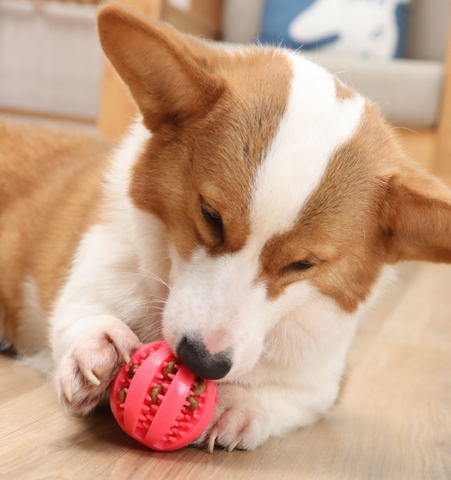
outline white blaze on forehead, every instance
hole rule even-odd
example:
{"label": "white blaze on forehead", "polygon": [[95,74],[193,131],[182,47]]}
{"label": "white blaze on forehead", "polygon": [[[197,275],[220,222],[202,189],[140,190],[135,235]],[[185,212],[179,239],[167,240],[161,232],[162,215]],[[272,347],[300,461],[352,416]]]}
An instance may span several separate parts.
{"label": "white blaze on forehead", "polygon": [[261,240],[268,239],[273,235],[290,229],[296,220],[302,207],[318,185],[335,150],[349,139],[358,127],[363,109],[364,99],[358,95],[346,100],[337,98],[335,88],[334,77],[325,70],[295,53],[287,52],[294,72],[291,89],[285,114],[281,119],[279,128],[270,148],[257,173],[253,188],[251,204],[251,231],[254,237]]}

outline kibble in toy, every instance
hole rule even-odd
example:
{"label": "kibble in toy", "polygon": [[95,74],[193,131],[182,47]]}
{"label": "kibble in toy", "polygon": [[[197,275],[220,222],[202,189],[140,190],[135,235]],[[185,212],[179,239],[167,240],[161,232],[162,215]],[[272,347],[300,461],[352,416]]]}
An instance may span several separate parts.
{"label": "kibble in toy", "polygon": [[110,397],[111,409],[121,428],[128,434],[145,445],[155,450],[164,451],[174,450],[187,446],[200,436],[212,419],[218,398],[216,384],[212,381],[197,377],[175,357],[164,340],[144,345],[133,353],[130,363],[122,368],[113,382]]}

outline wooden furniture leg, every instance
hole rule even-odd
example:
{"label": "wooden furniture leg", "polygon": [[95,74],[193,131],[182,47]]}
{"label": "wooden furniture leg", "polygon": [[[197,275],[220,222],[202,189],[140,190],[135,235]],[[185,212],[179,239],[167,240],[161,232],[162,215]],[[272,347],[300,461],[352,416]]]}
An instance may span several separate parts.
{"label": "wooden furniture leg", "polygon": [[440,176],[451,177],[451,26],[448,33],[448,41],[445,76],[443,88],[443,95],[439,122],[437,152],[434,172]]}

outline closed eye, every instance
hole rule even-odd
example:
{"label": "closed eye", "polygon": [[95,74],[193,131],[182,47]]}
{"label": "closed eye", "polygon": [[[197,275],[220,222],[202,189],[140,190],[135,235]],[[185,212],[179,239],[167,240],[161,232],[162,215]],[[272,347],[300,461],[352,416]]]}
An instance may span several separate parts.
{"label": "closed eye", "polygon": [[282,274],[300,271],[303,271],[309,269],[314,266],[313,264],[308,261],[297,261],[299,262],[294,262],[284,267],[280,272]]}
{"label": "closed eye", "polygon": [[208,225],[213,232],[220,240],[220,244],[224,243],[224,238],[225,238],[223,221],[220,214],[214,209],[209,205],[201,198],[201,211],[204,219]]}

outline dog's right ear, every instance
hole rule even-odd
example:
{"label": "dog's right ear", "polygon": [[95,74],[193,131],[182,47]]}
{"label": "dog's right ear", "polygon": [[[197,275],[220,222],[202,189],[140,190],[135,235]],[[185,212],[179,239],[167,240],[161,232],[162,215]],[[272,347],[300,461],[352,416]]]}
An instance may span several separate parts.
{"label": "dog's right ear", "polygon": [[207,112],[210,107],[218,100],[224,90],[224,80],[212,72],[211,58],[213,50],[196,38],[180,33],[168,24],[152,21],[120,5],[108,5],[100,9],[98,16],[98,28],[102,48],[116,70],[129,88],[144,117],[144,122],[149,129],[155,131],[163,124],[171,123],[178,124]]}
{"label": "dog's right ear", "polygon": [[403,165],[391,174],[387,182],[386,193],[381,211],[381,217],[387,249],[387,263],[415,260],[442,263],[451,263],[451,191],[437,178],[430,174],[424,169],[409,162]]}

